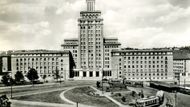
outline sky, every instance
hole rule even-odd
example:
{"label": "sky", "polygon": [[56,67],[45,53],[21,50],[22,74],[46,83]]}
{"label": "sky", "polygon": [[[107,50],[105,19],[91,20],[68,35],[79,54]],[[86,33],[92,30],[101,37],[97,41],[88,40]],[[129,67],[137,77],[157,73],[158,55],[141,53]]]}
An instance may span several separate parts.
{"label": "sky", "polygon": [[[96,10],[101,10],[104,21],[104,37],[117,37],[122,44],[122,47],[147,48],[182,46],[190,46],[190,0],[96,0]],[[11,50],[34,49],[61,49],[61,45],[66,38],[78,38],[78,24],[77,20],[79,17],[79,12],[85,10],[86,10],[86,0],[0,0],[0,50]]]}

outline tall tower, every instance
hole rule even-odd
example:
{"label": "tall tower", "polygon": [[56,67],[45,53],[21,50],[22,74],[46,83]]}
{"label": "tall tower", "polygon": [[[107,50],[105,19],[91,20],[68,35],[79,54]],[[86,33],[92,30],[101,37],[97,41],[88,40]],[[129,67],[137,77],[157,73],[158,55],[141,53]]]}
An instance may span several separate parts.
{"label": "tall tower", "polygon": [[83,71],[83,76],[90,77],[100,77],[100,74],[102,73],[98,73],[101,69],[103,66],[103,20],[101,17],[101,11],[99,11],[95,10],[95,0],[86,0],[87,8],[87,10],[85,11],[81,11],[80,14],[80,18],[78,19],[79,35],[79,42],[78,61],[76,62],[79,62],[77,66],[77,68],[81,68]]}

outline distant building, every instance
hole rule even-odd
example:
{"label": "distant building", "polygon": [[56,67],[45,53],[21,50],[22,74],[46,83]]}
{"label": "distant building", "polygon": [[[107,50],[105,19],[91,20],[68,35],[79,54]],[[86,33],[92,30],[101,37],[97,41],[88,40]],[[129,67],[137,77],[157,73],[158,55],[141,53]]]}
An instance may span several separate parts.
{"label": "distant building", "polygon": [[0,58],[0,75],[6,74],[7,73],[11,71],[11,57],[7,55],[3,54],[5,55],[1,55]]}
{"label": "distant building", "polygon": [[175,80],[176,80],[178,84],[182,85],[186,84],[190,84],[190,51],[180,50],[175,50],[174,52],[174,56],[173,60],[174,59],[173,63],[173,67]]}
{"label": "distant building", "polygon": [[170,50],[113,50],[112,53],[112,72],[115,78],[126,78],[127,80],[142,81],[164,81],[173,82],[173,52]]}
{"label": "distant building", "polygon": [[58,70],[61,77],[66,80],[73,77],[73,70],[72,72],[74,62],[73,61],[71,54],[69,51],[57,51],[41,50],[35,51],[35,50],[33,51],[17,51],[8,53],[7,56],[1,56],[1,58],[0,62],[2,63],[1,72],[4,72],[11,71],[13,76],[17,71],[21,71],[26,77],[27,72],[32,68],[36,69],[38,73],[39,76],[42,77],[45,75],[48,77],[54,77],[55,75],[55,71]]}

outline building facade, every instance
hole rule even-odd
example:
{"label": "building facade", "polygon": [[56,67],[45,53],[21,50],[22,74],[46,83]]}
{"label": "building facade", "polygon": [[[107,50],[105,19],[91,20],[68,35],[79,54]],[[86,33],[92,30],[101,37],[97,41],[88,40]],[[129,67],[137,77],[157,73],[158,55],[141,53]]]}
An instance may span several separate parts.
{"label": "building facade", "polygon": [[103,76],[107,78],[113,78],[112,70],[111,65],[112,61],[111,63],[111,54],[112,50],[119,49],[120,49],[120,45],[122,44],[119,43],[117,38],[104,38],[104,65],[103,72]]}
{"label": "building facade", "polygon": [[[101,16],[101,11],[99,11],[95,10],[95,0],[88,0],[86,1],[87,5],[87,10],[85,11],[81,11],[80,14],[80,18],[78,19],[79,35],[79,54],[78,58],[80,62],[79,63],[78,68],[83,70],[83,74],[85,74],[85,72],[89,72],[89,77],[99,77],[101,73],[97,73],[103,68],[103,20]],[[93,75],[96,74],[93,72],[96,72],[97,75]]]}
{"label": "building facade", "polygon": [[79,44],[78,46],[79,43],[77,38],[72,38],[74,39],[66,39],[64,40],[64,44],[61,45],[64,51],[70,51],[74,60],[74,65],[75,63],[74,67],[77,68],[75,67],[79,64],[76,62],[80,62],[78,60],[78,50]]}
{"label": "building facade", "polygon": [[[75,60],[76,68],[74,71],[74,75],[75,79],[101,79],[103,75],[107,75],[110,71],[111,73],[110,65],[111,67],[111,50],[114,49],[119,49],[119,48],[121,44],[119,43],[117,38],[104,38],[103,27],[103,19],[101,16],[101,11],[95,10],[95,0],[86,0],[87,7],[86,11],[81,11],[80,13],[80,17],[78,20],[78,29],[79,33],[78,38],[75,42],[73,39],[69,39],[69,44],[67,38],[65,41],[64,39],[64,44],[62,44],[63,50],[70,50]],[[73,53],[74,50],[77,54]],[[75,48],[73,51],[73,47]]]}
{"label": "building facade", "polygon": [[174,51],[174,55],[173,66],[174,75],[176,82],[180,85],[190,84],[190,52],[188,51],[183,51],[177,50],[179,51]]}
{"label": "building facade", "polygon": [[[1,60],[3,64],[2,71],[3,72],[11,71],[13,76],[14,75],[15,75],[17,71],[21,71],[22,72],[24,76],[26,76],[28,71],[32,68],[36,70],[37,70],[39,77],[44,77],[42,76],[46,75],[46,77],[55,77],[55,75],[56,69],[59,73],[60,77],[64,79],[64,80],[68,80],[68,79],[73,77],[73,70],[72,72],[73,60],[71,54],[69,51],[53,51],[43,50],[40,50],[36,51],[17,51],[8,53],[6,57],[4,55],[1,59],[3,60]],[[7,64],[9,64],[10,67],[9,68]]]}
{"label": "building facade", "polygon": [[172,82],[174,78],[173,77],[173,52],[170,50],[113,50],[112,53],[112,72],[115,78],[126,78],[127,80],[140,81],[165,81]]}

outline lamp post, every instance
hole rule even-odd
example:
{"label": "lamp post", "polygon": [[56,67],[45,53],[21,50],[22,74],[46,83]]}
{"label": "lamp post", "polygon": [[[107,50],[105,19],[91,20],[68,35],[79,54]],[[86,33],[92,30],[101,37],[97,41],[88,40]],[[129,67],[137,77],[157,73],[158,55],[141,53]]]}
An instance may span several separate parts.
{"label": "lamp post", "polygon": [[103,71],[103,67],[102,70],[102,95],[103,93],[103,73],[104,75]]}
{"label": "lamp post", "polygon": [[12,79],[11,82],[11,100],[12,98],[12,90],[13,92],[12,87]]}
{"label": "lamp post", "polygon": [[118,64],[116,65],[117,67],[117,80],[118,78]]}
{"label": "lamp post", "polygon": [[11,75],[11,78],[9,79],[11,87],[11,100],[12,98],[12,90],[13,92],[12,84],[13,86],[12,81],[13,83],[12,76],[12,71],[10,71]]}
{"label": "lamp post", "polygon": [[174,107],[177,107],[177,92],[175,90],[174,97]]}

